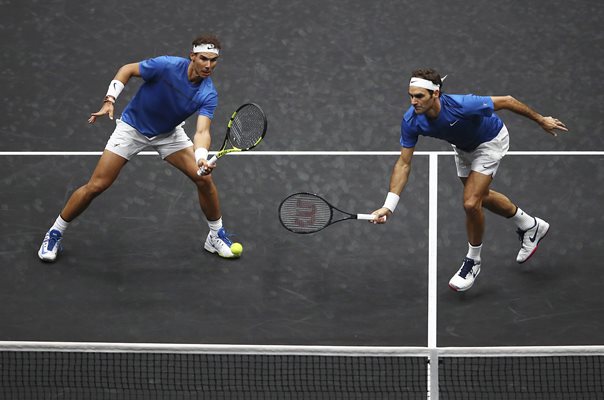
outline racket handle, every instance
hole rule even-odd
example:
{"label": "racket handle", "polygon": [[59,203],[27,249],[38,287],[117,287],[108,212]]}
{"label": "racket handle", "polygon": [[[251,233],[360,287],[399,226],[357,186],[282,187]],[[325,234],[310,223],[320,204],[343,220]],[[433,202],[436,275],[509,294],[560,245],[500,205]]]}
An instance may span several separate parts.
{"label": "racket handle", "polygon": [[[215,154],[208,162],[208,164],[215,165],[217,160],[217,156]],[[197,172],[197,173],[199,176],[207,174],[206,173],[206,169],[203,167],[201,167]]]}
{"label": "racket handle", "polygon": [[[362,220],[375,220],[377,217],[377,215],[373,214],[357,214],[357,219]],[[381,217],[384,218],[384,222],[386,220],[386,216]]]}

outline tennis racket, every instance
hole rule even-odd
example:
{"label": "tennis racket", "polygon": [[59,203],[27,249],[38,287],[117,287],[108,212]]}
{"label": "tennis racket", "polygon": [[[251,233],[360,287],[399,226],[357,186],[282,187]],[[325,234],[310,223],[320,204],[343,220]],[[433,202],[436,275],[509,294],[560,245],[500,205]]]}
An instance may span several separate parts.
{"label": "tennis racket", "polygon": [[376,218],[376,215],[370,214],[352,214],[341,210],[332,205],[321,197],[315,194],[304,192],[299,192],[289,196],[282,201],[279,207],[279,218],[282,225],[289,231],[300,234],[306,234],[318,232],[331,225],[337,222],[353,219],[366,220],[372,220]]}
{"label": "tennis racket", "polygon": [[[248,103],[240,106],[232,115],[228,123],[224,140],[220,150],[207,162],[213,166],[218,159],[227,154],[233,152],[237,152],[250,150],[259,144],[265,136],[267,129],[267,119],[261,107],[253,103]],[[206,174],[207,171],[203,167],[198,170],[198,175]],[[226,147],[230,145],[230,149]]]}

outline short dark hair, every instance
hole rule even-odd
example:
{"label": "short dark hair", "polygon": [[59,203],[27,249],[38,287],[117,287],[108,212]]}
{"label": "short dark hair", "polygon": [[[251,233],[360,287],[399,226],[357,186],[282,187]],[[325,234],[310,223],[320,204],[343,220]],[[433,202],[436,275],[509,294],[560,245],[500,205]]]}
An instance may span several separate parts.
{"label": "short dark hair", "polygon": [[[442,93],[443,82],[439,73],[435,69],[431,68],[427,68],[423,69],[417,69],[412,72],[411,77],[416,77],[428,80],[435,84],[440,86],[440,93]],[[434,92],[431,90],[427,90],[432,94]]]}
{"label": "short dark hair", "polygon": [[202,44],[213,44],[217,49],[221,49],[221,45],[219,40],[215,35],[211,34],[203,34],[205,35],[201,35],[194,39],[192,43],[192,47]]}

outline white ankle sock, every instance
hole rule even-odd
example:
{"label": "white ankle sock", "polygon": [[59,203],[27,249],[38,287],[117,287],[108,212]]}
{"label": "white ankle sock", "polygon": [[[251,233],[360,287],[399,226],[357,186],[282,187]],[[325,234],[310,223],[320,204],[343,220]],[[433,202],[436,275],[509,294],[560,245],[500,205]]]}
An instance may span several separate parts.
{"label": "white ankle sock", "polygon": [[65,231],[68,227],[70,223],[64,220],[63,220],[61,216],[59,215],[53,225],[50,229],[51,230],[56,230],[58,231],[63,235]]}
{"label": "white ankle sock", "polygon": [[210,229],[213,234],[216,234],[218,230],[223,227],[222,218],[217,219],[219,220],[214,221],[210,221],[208,220],[207,222]]}
{"label": "white ankle sock", "polygon": [[520,230],[525,231],[531,228],[535,225],[535,219],[531,216],[526,213],[518,207],[515,215],[511,217],[512,220]]}
{"label": "white ankle sock", "polygon": [[472,245],[468,243],[468,252],[466,256],[468,258],[472,259],[476,261],[480,261],[481,257],[481,254],[482,244],[478,245],[480,246],[472,246]]}

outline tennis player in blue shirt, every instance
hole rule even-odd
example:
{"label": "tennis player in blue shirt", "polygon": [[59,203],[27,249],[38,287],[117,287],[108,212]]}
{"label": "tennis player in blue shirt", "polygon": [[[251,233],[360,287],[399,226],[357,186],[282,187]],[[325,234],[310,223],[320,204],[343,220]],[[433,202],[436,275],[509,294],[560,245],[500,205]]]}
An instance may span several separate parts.
{"label": "tennis player in blue shirt", "polygon": [[510,219],[516,224],[521,242],[521,248],[516,259],[519,264],[527,261],[535,252],[539,243],[549,231],[549,224],[542,219],[530,216],[504,195],[493,190],[490,186],[502,159],[509,148],[509,136],[505,125],[494,112],[500,110],[509,110],[535,121],[547,132],[556,137],[559,131],[567,131],[565,125],[556,118],[543,116],[511,96],[448,95],[441,92],[442,79],[434,69],[421,69],[413,72],[408,91],[412,105],[404,115],[401,126],[401,153],[392,171],[389,190],[384,206],[373,213],[380,217],[375,222],[383,224],[395,209],[410,174],[412,156],[419,136],[429,136],[448,141],[454,148],[457,173],[464,187],[463,204],[466,215],[466,225],[468,241],[468,250],[460,268],[450,280],[449,285],[454,291],[466,291],[472,286],[481,269],[481,252],[485,227],[483,207],[497,214]]}
{"label": "tennis player in blue shirt", "polygon": [[[238,257],[229,249],[232,243],[223,227],[217,189],[210,174],[214,166],[207,163],[208,150],[211,142],[210,126],[218,100],[218,95],[210,77],[218,62],[221,46],[219,41],[214,35],[205,35],[194,39],[188,58],[164,56],[122,66],[111,82],[100,111],[90,114],[89,123],[94,123],[98,117],[107,116],[113,120],[114,104],[123,89],[132,77],[141,77],[144,82],[123,112],[89,181],[74,192],[45,236],[38,253],[40,259],[50,262],[55,261],[65,232],[71,222],[83,212],[95,198],[112,185],[123,167],[133,156],[146,149],[155,149],[162,158],[185,174],[196,185],[200,206],[206,218],[210,231],[203,246],[206,250],[226,258]],[[192,142],[183,129],[184,120],[197,113],[196,131]],[[202,168],[209,172],[201,177],[196,173]]]}

